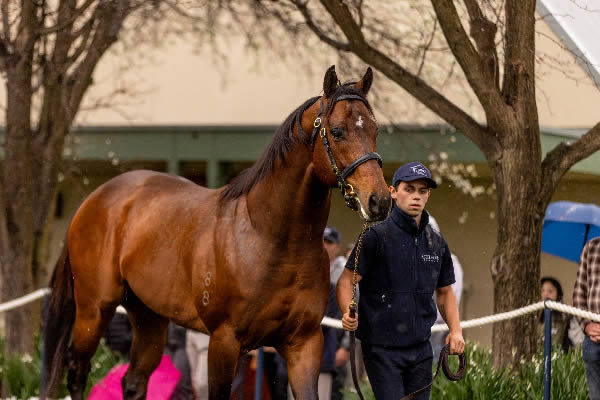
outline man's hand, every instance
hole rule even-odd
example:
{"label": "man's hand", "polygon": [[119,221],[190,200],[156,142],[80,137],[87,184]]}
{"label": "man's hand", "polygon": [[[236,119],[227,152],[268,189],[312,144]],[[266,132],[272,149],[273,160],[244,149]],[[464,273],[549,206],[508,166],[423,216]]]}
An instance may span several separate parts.
{"label": "man's hand", "polygon": [[354,331],[357,329],[358,323],[358,312],[355,313],[355,318],[351,318],[348,310],[347,312],[343,314],[342,321],[343,328],[348,331]]}
{"label": "man's hand", "polygon": [[346,364],[348,361],[350,357],[350,351],[345,348],[341,347],[336,351],[335,358],[335,363],[336,367],[340,367]]}
{"label": "man's hand", "polygon": [[465,345],[464,339],[461,331],[455,332],[451,331],[446,338],[446,344],[450,344],[450,354],[460,354],[464,353]]}
{"label": "man's hand", "polygon": [[585,329],[585,333],[589,336],[592,341],[596,343],[600,343],[600,323],[592,322],[591,322],[586,325]]}

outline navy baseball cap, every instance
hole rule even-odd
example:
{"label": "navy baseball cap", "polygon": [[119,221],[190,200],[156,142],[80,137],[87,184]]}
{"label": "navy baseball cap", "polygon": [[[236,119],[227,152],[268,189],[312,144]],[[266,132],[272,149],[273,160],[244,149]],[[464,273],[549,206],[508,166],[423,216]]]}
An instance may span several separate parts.
{"label": "navy baseball cap", "polygon": [[325,229],[323,239],[328,241],[332,243],[339,244],[341,241],[341,236],[339,232],[338,232],[336,228],[329,226],[328,225]]}
{"label": "navy baseball cap", "polygon": [[432,178],[430,171],[422,163],[418,162],[411,162],[406,164],[405,164],[398,168],[393,177],[392,186],[396,186],[399,181],[408,182],[421,179],[427,181],[430,188],[437,188],[437,183]]}

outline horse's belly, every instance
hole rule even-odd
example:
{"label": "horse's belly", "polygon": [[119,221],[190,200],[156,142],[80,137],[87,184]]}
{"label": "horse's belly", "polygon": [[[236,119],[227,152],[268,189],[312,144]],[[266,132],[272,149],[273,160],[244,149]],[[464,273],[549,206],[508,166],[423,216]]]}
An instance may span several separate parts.
{"label": "horse's belly", "polygon": [[[214,283],[214,264],[210,258],[211,252],[206,249],[202,250],[204,257],[200,259],[194,257],[194,253],[208,241],[196,238],[197,245],[195,251],[182,251],[178,243],[185,243],[185,238],[173,238],[169,241],[160,240],[147,247],[146,257],[140,257],[139,251],[135,260],[129,261],[125,257],[121,267],[123,278],[143,303],[155,312],[183,326],[206,333],[209,331],[202,317],[202,292],[210,291]],[[210,293],[204,296],[208,301]]]}

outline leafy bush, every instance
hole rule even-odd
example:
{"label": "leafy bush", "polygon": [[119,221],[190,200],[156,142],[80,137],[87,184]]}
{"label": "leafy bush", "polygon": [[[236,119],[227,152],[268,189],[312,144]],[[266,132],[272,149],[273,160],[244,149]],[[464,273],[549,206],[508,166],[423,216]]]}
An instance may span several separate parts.
{"label": "leafy bush", "polygon": [[[4,339],[0,337],[0,380],[6,384],[10,395],[19,399],[27,399],[31,397],[38,397],[40,393],[41,353],[42,346],[39,336],[36,340],[36,348],[33,357],[27,356],[20,357],[14,356],[7,359],[4,356]],[[96,353],[91,362],[92,367],[88,378],[85,396],[86,398],[92,386],[108,373],[112,367],[123,360],[109,349],[102,340]],[[60,399],[68,395],[66,387],[66,377],[58,395]]]}
{"label": "leafy bush", "polygon": [[[522,360],[520,371],[514,374],[505,369],[493,370],[492,365],[491,350],[484,349],[475,344],[467,345],[468,364],[466,376],[460,382],[452,382],[445,378],[441,371],[432,388],[431,395],[431,400],[446,399],[493,400],[516,400],[531,399],[539,400],[543,398],[543,352],[542,348],[531,360]],[[583,363],[580,348],[565,353],[557,348],[553,349],[551,370],[552,374],[551,389],[551,399],[556,400],[587,400],[588,396]],[[361,385],[361,390],[366,400],[375,399],[370,386],[366,380]],[[458,361],[457,357],[450,357],[449,363],[453,371],[457,370]],[[357,394],[350,392],[343,392],[348,399],[358,399]]]}

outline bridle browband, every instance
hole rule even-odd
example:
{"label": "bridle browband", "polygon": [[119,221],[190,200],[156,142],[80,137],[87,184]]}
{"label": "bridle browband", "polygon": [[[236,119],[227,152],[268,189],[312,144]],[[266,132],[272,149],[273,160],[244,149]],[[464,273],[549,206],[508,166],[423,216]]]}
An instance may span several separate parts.
{"label": "bridle browband", "polygon": [[[352,186],[346,180],[360,165],[372,159],[376,159],[380,167],[382,167],[382,160],[379,154],[375,152],[369,152],[359,157],[341,171],[338,167],[333,154],[323,119],[321,116],[323,112],[323,101],[321,98],[319,111],[313,125],[314,127],[311,139],[311,144],[313,153],[315,148],[317,135],[321,137],[333,171],[337,178],[337,182],[343,196],[348,207],[357,212],[359,208],[358,198]],[[361,96],[353,94],[339,96],[329,108],[333,110],[333,105],[339,101],[348,100],[358,100],[362,102],[366,105],[368,104],[365,98]]]}

